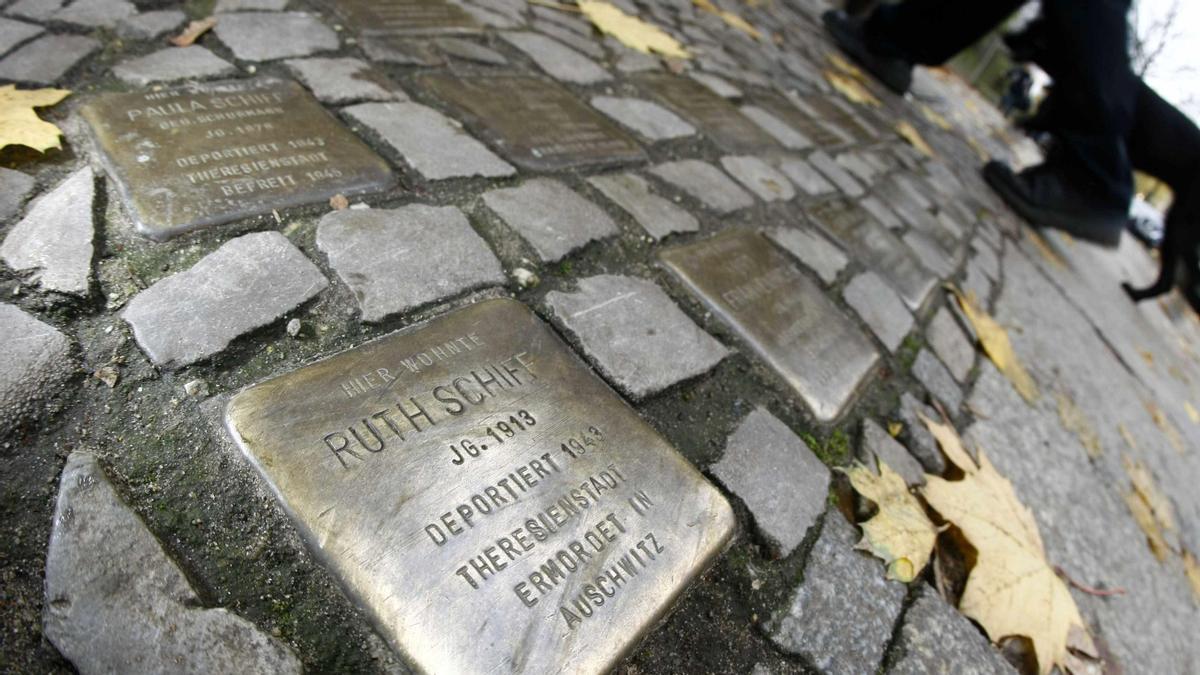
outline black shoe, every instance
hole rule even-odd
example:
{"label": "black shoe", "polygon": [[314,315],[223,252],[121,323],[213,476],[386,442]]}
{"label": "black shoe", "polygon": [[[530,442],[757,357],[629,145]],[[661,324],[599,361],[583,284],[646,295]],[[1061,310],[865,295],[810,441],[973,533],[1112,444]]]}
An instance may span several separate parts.
{"label": "black shoe", "polygon": [[1007,204],[1036,227],[1047,227],[1061,230],[1077,237],[1109,247],[1116,247],[1128,219],[1128,210],[1101,203],[1089,190],[1079,188],[1080,181],[1068,179],[1067,172],[1056,166],[1043,164],[1016,174],[1003,162],[991,161],[982,169],[983,177]]}
{"label": "black shoe", "polygon": [[851,16],[840,10],[828,10],[822,14],[823,23],[839,48],[865,68],[890,89],[898,94],[903,95],[911,87],[913,63],[902,58],[879,54],[871,49],[865,35],[862,21]]}

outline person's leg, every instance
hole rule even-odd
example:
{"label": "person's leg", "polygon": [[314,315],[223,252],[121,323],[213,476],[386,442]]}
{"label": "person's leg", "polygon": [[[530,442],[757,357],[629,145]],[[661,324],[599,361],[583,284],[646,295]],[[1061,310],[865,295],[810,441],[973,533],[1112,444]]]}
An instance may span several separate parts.
{"label": "person's leg", "polygon": [[1028,0],[906,0],[902,3],[879,6],[864,22],[864,34],[868,42],[880,52],[925,65],[940,65],[984,36],[1019,9]]}

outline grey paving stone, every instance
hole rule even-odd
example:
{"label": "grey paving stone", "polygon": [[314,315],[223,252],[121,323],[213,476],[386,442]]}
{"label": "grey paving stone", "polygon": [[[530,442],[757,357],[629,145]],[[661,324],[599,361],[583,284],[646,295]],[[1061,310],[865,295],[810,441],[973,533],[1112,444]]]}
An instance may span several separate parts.
{"label": "grey paving stone", "polygon": [[17,272],[33,272],[37,285],[46,290],[78,295],[87,295],[90,286],[94,231],[92,206],[95,181],[92,170],[86,166],[74,173],[52,190],[32,203],[24,218],[11,228],[0,247],[0,259]]}
{"label": "grey paving stone", "polygon": [[603,210],[558,181],[550,179],[533,179],[513,188],[497,189],[484,193],[483,200],[487,207],[530,244],[544,262],[554,262],[590,242],[619,233],[617,226]]}
{"label": "grey paving stone", "polygon": [[657,57],[624,47],[619,43],[609,45],[610,50],[616,53],[614,65],[617,70],[623,73],[633,73],[660,70],[663,64]]}
{"label": "grey paving stone", "polygon": [[971,248],[973,253],[972,257],[983,273],[993,281],[1000,281],[1000,263],[996,250],[986,243],[982,243],[978,240],[972,242]]}
{"label": "grey paving stone", "polygon": [[35,179],[31,176],[21,172],[0,167],[0,225],[5,224],[19,212],[25,201],[35,187]]}
{"label": "grey paving stone", "polygon": [[863,160],[855,153],[846,152],[838,155],[835,161],[850,173],[864,183],[870,185],[873,181],[876,172],[874,168]]}
{"label": "grey paving stone", "polygon": [[519,28],[525,25],[526,21],[523,17],[516,17],[468,2],[461,2],[461,7],[481,24],[490,27],[500,29],[508,29]]}
{"label": "grey paving stone", "polygon": [[903,228],[903,224],[894,210],[875,197],[866,197],[859,200],[859,204],[882,224],[889,229],[895,230]]}
{"label": "grey paving stone", "polygon": [[919,582],[915,600],[906,612],[897,641],[896,648],[902,655],[888,672],[897,675],[925,675],[931,673],[954,673],[958,675],[1016,675],[1017,671],[991,646],[987,638],[964,616],[948,604],[927,584]]}
{"label": "grey paving stone", "polygon": [[973,294],[985,307],[993,289],[993,281],[987,274],[978,256],[968,259],[965,276],[960,286],[961,290],[968,295]]}
{"label": "grey paving stone", "polygon": [[139,293],[127,305],[121,316],[132,328],[137,342],[155,364],[173,367],[188,365],[222,351],[238,336],[268,324],[325,289],[329,282],[311,261],[281,234],[276,232],[251,233],[230,240],[185,271],[163,278]]}
{"label": "grey paving stone", "polygon": [[786,607],[774,617],[769,628],[772,640],[783,650],[806,657],[822,672],[834,675],[858,675],[875,672],[881,662],[906,593],[904,584],[885,579],[882,562],[854,548],[859,539],[858,531],[835,508],[826,513],[821,533],[809,555],[803,579]]}
{"label": "grey paving stone", "polygon": [[462,128],[434,109],[412,102],[365,103],[343,109],[345,114],[370,128],[399,153],[412,168],[429,180],[473,176],[498,177],[516,174],[516,169],[490,151],[480,142],[467,134]]}
{"label": "grey paving stone", "polygon": [[956,380],[961,383],[965,382],[974,363],[976,352],[974,345],[959,325],[953,315],[946,307],[942,307],[937,312],[926,329],[926,341]]}
{"label": "grey paving stone", "polygon": [[754,199],[752,195],[741,188],[723,172],[712,165],[699,160],[686,159],[659,164],[650,170],[652,174],[687,193],[714,211],[724,214],[754,205]]}
{"label": "grey paving stone", "polygon": [[589,38],[555,24],[535,18],[530,25],[537,31],[569,47],[594,59],[603,59],[606,55],[604,49],[596,42]]}
{"label": "grey paving stone", "polygon": [[587,57],[551,38],[536,33],[516,31],[518,32],[505,32],[500,35],[508,42],[531,58],[541,69],[556,79],[577,84],[591,84],[611,80],[612,76],[603,68]]}
{"label": "grey paving stone", "polygon": [[953,275],[957,267],[955,260],[931,237],[923,231],[917,230],[910,230],[902,236],[903,242],[910,248],[924,267],[941,278],[947,278]]}
{"label": "grey paving stone", "polygon": [[364,35],[359,38],[359,44],[371,63],[387,63],[410,66],[419,66],[434,67],[443,65],[445,60],[443,55],[432,47],[432,43],[418,40],[400,40],[387,36]]}
{"label": "grey paving stone", "polygon": [[314,57],[305,59],[293,59],[284,62],[285,66],[322,102],[336,105],[360,101],[379,101],[404,100],[408,98],[394,82],[362,60],[344,57],[338,58]]}
{"label": "grey paving stone", "polygon": [[786,148],[794,150],[806,149],[813,145],[810,139],[769,112],[757,106],[747,105],[740,108],[743,114],[749,118]]}
{"label": "grey paving stone", "polygon": [[858,456],[860,460],[875,468],[875,460],[881,461],[903,478],[910,488],[925,484],[924,470],[920,463],[910,454],[904,446],[893,438],[875,420],[865,419],[862,424],[862,436]]}
{"label": "grey paving stone", "polygon": [[62,474],[46,561],[44,631],[61,653],[82,673],[155,672],[256,672],[301,673],[301,664],[290,648],[226,609],[206,609],[186,578],[138,516],[118,496],[92,454],[74,451],[68,458]]}
{"label": "grey paving stone", "polygon": [[360,308],[362,321],[374,322],[456,294],[490,285],[504,285],[505,278],[499,261],[458,208],[413,204],[394,209],[349,209],[330,212],[321,218],[316,235],[317,248],[327,255],[331,266],[353,292]]}
{"label": "grey paving stone", "polygon": [[41,26],[7,18],[0,18],[0,54],[7,53],[16,46],[43,33],[45,29]]}
{"label": "grey paving stone", "polygon": [[810,196],[816,196],[830,193],[835,190],[835,186],[828,181],[810,164],[803,159],[795,158],[784,158],[779,160],[777,165],[780,171],[790,179],[793,183]]}
{"label": "grey paving stone", "polygon": [[100,27],[111,28],[121,19],[132,16],[138,12],[136,6],[126,0],[76,0],[53,14],[50,19],[83,27],[95,28]]}
{"label": "grey paving stone", "polygon": [[4,344],[4,356],[0,360],[0,436],[9,434],[21,421],[37,414],[44,399],[54,394],[70,376],[76,366],[70,355],[71,344],[69,339],[52,326],[44,323],[13,305],[0,303],[0,344]]}
{"label": "grey paving stone", "polygon": [[625,97],[598,96],[591,99],[591,105],[624,126],[651,140],[662,140],[689,136],[696,133],[696,129],[674,113],[655,103],[641,99]]}
{"label": "grey paving stone", "polygon": [[741,155],[743,156],[725,156],[720,159],[723,168],[745,187],[765,201],[787,201],[793,199],[796,195],[794,187],[786,177],[759,157]]}
{"label": "grey paving stone", "polygon": [[340,46],[337,34],[313,15],[300,12],[237,12],[223,15],[212,31],[229,48],[237,59],[249,61],[265,61],[305,56],[324,51],[335,50]]}
{"label": "grey paving stone", "polygon": [[811,269],[827,284],[832,284],[850,260],[839,247],[814,230],[804,226],[780,226],[767,231],[767,236],[798,259],[806,266]]}
{"label": "grey paving stone", "polygon": [[25,44],[0,60],[0,80],[7,80],[51,85],[81,60],[100,48],[100,43],[96,40],[85,36],[52,34],[43,36]]}
{"label": "grey paving stone", "polygon": [[610,382],[636,400],[644,398],[682,381],[708,372],[731,351],[701,329],[652,281],[625,276],[599,275],[579,280],[576,292],[551,291],[544,302],[553,310],[555,320],[578,339],[586,356]]}
{"label": "grey paving stone", "polygon": [[882,278],[870,271],[859,273],[843,290],[843,298],[858,314],[890,352],[895,352],[914,326],[914,318],[902,299]]}
{"label": "grey paving stone", "polygon": [[122,81],[137,86],[145,86],[153,83],[189,79],[202,79],[228,75],[237,71],[233,65],[215,55],[204,47],[193,45],[181,48],[170,47],[139,57],[123,61],[112,68],[113,74]]}
{"label": "grey paving stone", "polygon": [[287,5],[289,0],[218,0],[214,9],[214,13],[234,12],[243,11],[282,11]]}
{"label": "grey paving stone", "polygon": [[914,457],[921,463],[927,473],[941,475],[946,469],[946,461],[931,433],[918,416],[918,414],[935,421],[940,421],[940,415],[932,408],[922,403],[911,392],[905,392],[901,397],[900,406],[897,412],[900,420],[904,425],[903,435],[907,440],[906,446]]}
{"label": "grey paving stone", "polygon": [[804,539],[808,531],[825,509],[831,477],[830,471],[813,453],[803,440],[764,408],[758,407],[750,413],[727,440],[721,460],[711,466],[711,473],[728,489],[740,498],[750,511],[759,530],[777,545],[781,556],[789,556]]}
{"label": "grey paving stone", "polygon": [[963,400],[962,390],[942,362],[927,349],[922,349],[918,354],[912,366],[912,373],[930,393],[945,406],[948,414],[953,415],[960,411]]}
{"label": "grey paving stone", "polygon": [[443,53],[456,58],[492,65],[506,65],[510,62],[503,54],[475,42],[469,40],[457,38],[441,38],[434,41],[436,45]]}
{"label": "grey paving stone", "polygon": [[850,197],[859,197],[866,193],[864,188],[847,172],[835,161],[823,152],[817,151],[808,156],[809,162],[844,194]]}
{"label": "grey paving stone", "polygon": [[116,26],[117,35],[126,39],[146,40],[155,38],[182,26],[187,18],[186,14],[179,10],[154,10],[121,19]]}
{"label": "grey paving stone", "polygon": [[65,4],[65,0],[18,0],[5,10],[7,14],[37,21],[46,21]]}
{"label": "grey paving stone", "polygon": [[651,192],[649,183],[639,175],[631,173],[597,175],[589,178],[588,182],[628,213],[657,241],[671,234],[681,232],[693,232],[699,230],[699,221],[685,210],[666,199]]}
{"label": "grey paving stone", "polygon": [[734,99],[743,97],[743,92],[735,86],[719,76],[698,71],[690,71],[688,76],[703,85],[711,91],[721,97]]}

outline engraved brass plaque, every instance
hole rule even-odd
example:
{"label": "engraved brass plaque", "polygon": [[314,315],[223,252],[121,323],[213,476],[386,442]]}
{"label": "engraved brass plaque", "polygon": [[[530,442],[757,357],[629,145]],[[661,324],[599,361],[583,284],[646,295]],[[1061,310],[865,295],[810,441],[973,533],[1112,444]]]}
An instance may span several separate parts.
{"label": "engraved brass plaque", "polygon": [[225,421],[234,438],[292,517],[312,550],[337,576],[394,647],[422,672],[600,673],[610,668],[664,616],[673,600],[722,550],[735,528],[733,513],[723,496],[604,383],[528,308],[514,300],[496,299],[476,304],[253,386],[233,397]]}
{"label": "engraved brass plaque", "polygon": [[482,31],[482,26],[467,12],[459,6],[443,0],[339,0],[331,4],[333,8],[359,35],[385,38],[424,35],[475,33]]}
{"label": "engraved brass plaque", "polygon": [[647,157],[634,139],[596,111],[582,103],[563,87],[540,78],[522,75],[457,76],[448,74],[419,76],[418,84],[460,111],[468,125],[503,155],[523,168],[540,171],[582,167],[598,167],[644,161]]}
{"label": "engraved brass plaque", "polygon": [[261,77],[257,79],[186,85],[154,91],[104,94],[84,106],[81,114],[88,123],[103,161],[139,233],[159,241],[199,227],[219,224],[281,208],[324,201],[339,193],[347,195],[384,190],[395,182],[388,164],[321,107],[314,98],[294,82]]}
{"label": "engraved brass plaque", "polygon": [[633,78],[639,87],[688,120],[714,141],[717,146],[728,152],[752,152],[777,148],[774,140],[729,102],[691,78],[663,73],[643,73]]}
{"label": "engraved brass plaque", "polygon": [[922,306],[938,282],[937,277],[920,263],[914,252],[895,235],[857,204],[843,199],[834,199],[804,207],[811,220],[838,241],[865,265],[888,281],[912,310],[916,311]]}
{"label": "engraved brass plaque", "polygon": [[729,230],[714,237],[659,253],[666,267],[727,324],[800,395],[818,420],[826,422],[837,418],[880,357],[869,339],[841,313],[814,282],[802,274],[795,264],[761,234],[742,230]]}

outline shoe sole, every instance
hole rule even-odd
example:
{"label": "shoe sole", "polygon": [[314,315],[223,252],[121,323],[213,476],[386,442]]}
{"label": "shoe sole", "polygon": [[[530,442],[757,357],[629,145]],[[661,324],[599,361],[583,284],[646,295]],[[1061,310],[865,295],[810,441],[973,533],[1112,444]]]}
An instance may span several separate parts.
{"label": "shoe sole", "polygon": [[999,194],[1004,201],[1036,229],[1050,228],[1060,230],[1076,238],[1098,244],[1107,248],[1116,248],[1125,228],[1126,218],[1115,219],[1099,225],[1084,218],[1075,217],[1029,203],[1011,190],[1007,183],[999,179],[992,172],[984,171],[984,178],[991,188]]}

